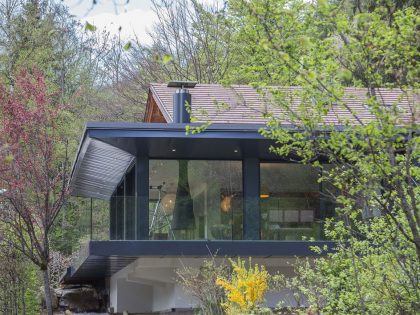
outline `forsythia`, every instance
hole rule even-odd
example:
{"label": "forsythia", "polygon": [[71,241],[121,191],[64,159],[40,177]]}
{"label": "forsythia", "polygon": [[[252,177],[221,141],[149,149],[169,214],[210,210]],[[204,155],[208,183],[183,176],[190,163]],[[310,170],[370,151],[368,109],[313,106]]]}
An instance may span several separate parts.
{"label": "forsythia", "polygon": [[230,260],[233,270],[231,281],[221,277],[217,277],[216,284],[225,290],[227,297],[227,301],[222,304],[227,314],[249,314],[253,312],[263,300],[268,287],[268,281],[269,275],[263,266],[259,267],[256,263],[254,267],[252,267],[250,258],[249,262],[249,269],[246,268],[245,261],[238,258],[238,262],[236,263],[232,260]]}

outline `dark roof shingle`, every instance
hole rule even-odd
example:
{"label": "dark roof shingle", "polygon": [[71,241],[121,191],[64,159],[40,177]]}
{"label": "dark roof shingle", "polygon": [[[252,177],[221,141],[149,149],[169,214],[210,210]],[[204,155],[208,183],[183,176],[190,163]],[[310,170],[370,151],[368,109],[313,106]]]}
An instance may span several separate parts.
{"label": "dark roof shingle", "polygon": [[[250,85],[235,85],[228,87],[216,84],[197,84],[195,88],[189,90],[192,96],[192,111],[195,118],[200,122],[210,121],[214,123],[264,123],[268,120],[263,114],[268,112],[279,118],[284,123],[288,123],[287,114],[280,106],[276,105],[271,94],[267,93],[265,98]],[[350,111],[357,114],[358,118],[363,121],[368,121],[374,118],[365,105],[367,98],[367,89],[361,88],[345,88],[344,97],[340,100],[347,106],[333,106],[332,110],[324,118],[324,122],[334,124],[342,124],[344,119],[356,122],[354,116]],[[403,111],[403,120],[408,121],[411,115],[415,115],[416,122],[418,122],[420,95],[414,95],[408,96],[400,90],[379,88],[375,92],[384,105],[398,104],[399,108]],[[172,122],[172,96],[177,88],[169,88],[166,84],[152,83],[150,87],[150,91],[167,122]],[[275,91],[280,93],[292,110],[302,106],[299,94],[301,87],[274,87]]]}

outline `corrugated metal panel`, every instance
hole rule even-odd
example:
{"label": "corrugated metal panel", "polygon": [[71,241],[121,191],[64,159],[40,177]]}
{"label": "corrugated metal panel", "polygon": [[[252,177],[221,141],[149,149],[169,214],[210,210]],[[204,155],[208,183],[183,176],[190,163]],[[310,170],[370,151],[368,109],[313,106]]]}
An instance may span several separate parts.
{"label": "corrugated metal panel", "polygon": [[[268,120],[264,117],[264,113],[270,113],[285,123],[289,123],[287,113],[277,105],[269,92],[264,96],[249,85],[234,85],[230,87],[214,84],[199,84],[194,88],[189,90],[192,96],[192,108],[194,116],[201,122],[208,121],[215,123],[264,123]],[[362,121],[368,121],[375,118],[365,106],[367,99],[367,89],[361,88],[345,88],[342,100],[346,106],[333,106],[332,110],[323,118],[325,123],[342,124],[345,119],[356,122],[354,114]],[[380,88],[375,90],[378,97],[384,105],[398,104],[399,108],[404,112],[403,119],[407,121],[415,110],[414,107],[419,105],[420,99],[419,95],[405,96],[401,90]],[[151,91],[162,113],[168,122],[172,121],[172,96],[176,89],[170,88],[165,84],[151,83]],[[271,87],[281,94],[281,99],[287,103],[291,110],[296,110],[302,103],[299,94],[301,87]],[[419,117],[415,117],[417,121]]]}
{"label": "corrugated metal panel", "polygon": [[97,198],[102,199],[109,199],[118,184],[121,180],[128,167],[133,163],[134,156],[118,148],[95,139],[87,138],[84,143],[79,154],[70,185],[72,191],[72,195],[76,196]]}

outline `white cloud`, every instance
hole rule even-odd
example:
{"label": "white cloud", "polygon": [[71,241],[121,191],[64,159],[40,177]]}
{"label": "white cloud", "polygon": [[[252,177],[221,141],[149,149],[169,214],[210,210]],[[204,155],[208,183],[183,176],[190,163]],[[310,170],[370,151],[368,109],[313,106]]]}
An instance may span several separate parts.
{"label": "white cloud", "polygon": [[143,44],[150,44],[152,40],[150,36],[147,34],[147,30],[150,29],[157,18],[152,10],[135,9],[133,10],[118,14],[106,13],[102,13],[85,17],[81,19],[82,23],[88,22],[96,26],[98,31],[106,30],[107,31],[114,35],[118,35],[118,30],[121,26],[121,39],[126,40],[133,38],[135,34]]}

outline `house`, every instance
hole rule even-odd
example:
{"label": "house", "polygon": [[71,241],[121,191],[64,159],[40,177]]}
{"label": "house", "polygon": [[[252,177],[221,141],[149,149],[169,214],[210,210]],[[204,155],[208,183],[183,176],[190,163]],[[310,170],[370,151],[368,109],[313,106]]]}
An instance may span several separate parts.
{"label": "house", "polygon": [[[323,223],[326,218],[334,215],[334,203],[321,194],[326,188],[317,182],[318,174],[311,167],[291,162],[270,152],[269,147],[275,143],[258,133],[265,123],[264,113],[269,111],[281,117],[283,113],[249,86],[226,87],[185,82],[174,82],[167,84],[151,84],[147,104],[144,122],[133,123],[97,122],[87,123],[72,171],[71,186],[73,195],[91,199],[82,223],[86,236],[86,243],[75,262],[63,279],[64,283],[89,283],[106,288],[109,296],[109,307],[115,312],[126,311],[136,313],[192,309],[195,300],[185,294],[176,280],[176,269],[185,266],[200,266],[203,260],[211,255],[235,257],[253,257],[253,262],[264,264],[269,271],[280,271],[285,274],[293,274],[289,262],[295,257],[316,256],[309,246],[316,245],[332,248],[334,244],[324,238]],[[363,106],[365,91],[361,89],[346,89],[346,102],[365,119],[371,119],[369,111]],[[214,123],[201,132],[186,134],[186,125],[190,126],[190,112],[197,120],[203,122],[209,119]],[[272,307],[281,299],[288,301],[287,292],[272,292],[267,295],[267,304]],[[338,117],[352,117],[348,111],[337,107],[326,119],[339,124]],[[390,103],[397,101],[407,106],[393,90],[382,90],[383,98]],[[292,96],[297,87],[281,88]],[[290,127],[285,119],[284,128]],[[291,98],[291,105],[298,101]]]}

